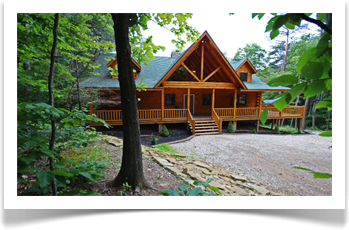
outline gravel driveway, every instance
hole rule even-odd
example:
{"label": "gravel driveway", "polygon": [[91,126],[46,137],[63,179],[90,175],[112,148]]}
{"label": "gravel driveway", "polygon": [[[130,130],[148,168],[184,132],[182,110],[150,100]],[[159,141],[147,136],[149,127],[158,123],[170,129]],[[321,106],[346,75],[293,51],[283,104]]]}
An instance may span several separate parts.
{"label": "gravel driveway", "polygon": [[292,168],[298,166],[311,169],[317,172],[332,173],[332,149],[328,147],[332,146],[332,137],[322,137],[317,135],[307,134],[299,135],[295,134],[291,135],[281,135],[231,134],[224,134],[220,135],[208,135],[195,137],[189,141],[171,145],[176,149],[183,153],[221,166],[230,171],[241,174],[247,177],[265,185],[273,191],[287,195],[314,196],[332,196],[332,179],[314,179],[312,174],[306,171]]}

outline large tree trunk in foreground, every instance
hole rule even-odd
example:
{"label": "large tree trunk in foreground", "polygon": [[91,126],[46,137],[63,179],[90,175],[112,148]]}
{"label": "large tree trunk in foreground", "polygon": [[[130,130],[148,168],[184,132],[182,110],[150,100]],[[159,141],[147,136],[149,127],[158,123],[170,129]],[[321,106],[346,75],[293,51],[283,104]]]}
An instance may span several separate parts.
{"label": "large tree trunk in foreground", "polygon": [[[56,12],[53,30],[54,39],[52,48],[51,53],[51,60],[49,77],[48,81],[49,95],[49,105],[54,106],[53,84],[54,71],[56,55],[57,43],[57,29],[59,21],[59,14],[57,13]],[[53,151],[54,149],[54,145],[56,137],[56,123],[52,115],[51,118],[51,138],[49,144],[49,149]],[[53,196],[57,195],[56,183],[54,178],[52,181],[52,188]],[[51,170],[53,170],[52,164],[54,159],[50,158],[49,157],[50,169]]]}
{"label": "large tree trunk in foreground", "polygon": [[150,187],[144,178],[142,160],[142,154],[140,138],[140,130],[138,114],[135,79],[134,81],[131,54],[131,50],[129,42],[129,14],[112,14],[114,25],[115,39],[117,54],[119,77],[121,100],[122,113],[123,131],[123,148],[122,165],[119,173],[113,181],[112,186],[114,187],[126,182],[134,188],[139,188]]}

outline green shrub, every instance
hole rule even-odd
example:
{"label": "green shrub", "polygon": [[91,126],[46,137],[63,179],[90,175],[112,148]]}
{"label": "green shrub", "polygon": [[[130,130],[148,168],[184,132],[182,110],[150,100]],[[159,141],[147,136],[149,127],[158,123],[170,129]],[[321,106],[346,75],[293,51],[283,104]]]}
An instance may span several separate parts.
{"label": "green shrub", "polygon": [[253,129],[252,133],[255,134],[257,134],[256,129]]}
{"label": "green shrub", "polygon": [[227,132],[230,133],[234,133],[235,132],[234,127],[232,122],[231,121],[228,123]]}
{"label": "green shrub", "polygon": [[300,134],[304,133],[302,132],[300,128],[297,133]]}
{"label": "green shrub", "polygon": [[157,140],[154,134],[153,137],[151,141],[151,145],[156,145],[157,144]]}
{"label": "green shrub", "polygon": [[278,126],[276,126],[273,132],[275,134],[280,134],[280,131]]}
{"label": "green shrub", "polygon": [[166,126],[164,124],[160,135],[164,137],[168,137],[169,136],[169,132]]}

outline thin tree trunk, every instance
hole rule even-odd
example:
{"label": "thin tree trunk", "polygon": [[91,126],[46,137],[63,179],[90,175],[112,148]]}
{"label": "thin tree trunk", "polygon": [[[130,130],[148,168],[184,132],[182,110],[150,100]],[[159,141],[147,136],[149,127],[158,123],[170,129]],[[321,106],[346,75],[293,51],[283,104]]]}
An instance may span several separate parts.
{"label": "thin tree trunk", "polygon": [[76,75],[77,83],[78,99],[79,108],[80,112],[82,110],[81,99],[80,91],[79,80],[78,66],[78,62],[79,61],[75,60],[76,68]]}
{"label": "thin tree trunk", "polygon": [[[59,21],[59,15],[57,12],[55,15],[55,19],[54,23],[53,32],[54,39],[52,48],[51,53],[51,60],[49,77],[48,81],[49,95],[49,103],[51,106],[55,106],[54,105],[53,84],[54,72],[57,44],[57,29]],[[56,137],[56,123],[52,115],[51,118],[51,138],[49,144],[49,149],[53,151],[54,149],[54,145]],[[52,189],[53,197],[57,195],[56,183],[55,179],[53,179],[52,184]],[[49,162],[50,170],[53,170],[53,165],[52,167],[53,159],[49,157]]]}
{"label": "thin tree trunk", "polygon": [[136,88],[133,74],[133,70],[131,58],[131,50],[129,42],[129,14],[116,14],[112,13],[112,18],[114,22],[115,41],[117,54],[119,77],[118,79],[120,84],[123,129],[123,148],[122,165],[118,174],[111,184],[114,187],[122,184],[126,182],[131,186],[137,190],[146,187],[150,187],[146,181],[143,172],[142,155],[140,137],[140,130],[137,105]]}
{"label": "thin tree trunk", "polygon": [[286,42],[285,49],[284,60],[282,70],[283,71],[285,72],[286,70],[287,57],[288,53],[288,46],[289,34],[289,30],[290,29],[286,28],[287,32],[286,33]]}
{"label": "thin tree trunk", "polygon": [[329,130],[329,123],[331,111],[332,110],[328,111],[328,115],[327,124],[326,130]]}
{"label": "thin tree trunk", "polygon": [[320,92],[319,94],[317,94],[314,103],[313,101],[312,114],[312,127],[314,133],[315,130],[315,118],[316,110],[316,106],[318,102],[321,98],[321,94],[322,95]]}

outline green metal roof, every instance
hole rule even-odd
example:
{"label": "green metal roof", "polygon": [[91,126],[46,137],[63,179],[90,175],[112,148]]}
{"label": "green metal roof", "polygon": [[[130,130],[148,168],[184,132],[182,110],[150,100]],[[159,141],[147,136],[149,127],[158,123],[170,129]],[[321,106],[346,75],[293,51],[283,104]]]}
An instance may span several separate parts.
{"label": "green metal roof", "polygon": [[[146,88],[153,88],[163,77],[175,64],[186,51],[178,58],[155,56],[155,60],[150,60],[146,66],[143,62],[141,65],[141,72],[138,73],[138,78],[139,79],[135,80],[136,84],[143,78],[143,82],[146,86]],[[105,60],[105,58],[113,58],[117,55],[114,53],[110,53],[106,54],[101,54],[97,63],[101,65],[99,68],[94,70],[94,73],[99,73],[99,75],[93,75],[88,79],[80,83],[80,87],[93,88],[118,88],[120,87],[118,79],[112,79],[108,69],[107,65],[110,61]],[[256,74],[252,74],[252,83],[243,82],[248,89],[253,90],[289,90],[290,88],[278,86],[279,87],[272,87],[268,85],[259,79]],[[233,69],[235,70],[242,64],[244,60],[238,61],[231,61],[229,62]]]}

